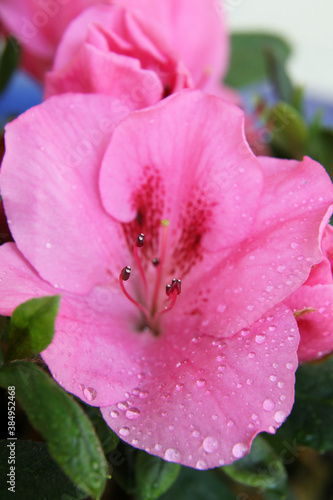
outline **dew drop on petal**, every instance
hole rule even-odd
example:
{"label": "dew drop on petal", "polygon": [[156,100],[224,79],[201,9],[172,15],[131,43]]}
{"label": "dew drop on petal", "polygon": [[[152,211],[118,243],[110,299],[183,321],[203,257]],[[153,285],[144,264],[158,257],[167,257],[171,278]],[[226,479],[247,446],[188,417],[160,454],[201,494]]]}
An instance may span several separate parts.
{"label": "dew drop on petal", "polygon": [[202,378],[200,379],[198,379],[196,383],[197,386],[200,387],[204,387],[206,384],[206,380]]}
{"label": "dew drop on petal", "polygon": [[89,401],[93,401],[96,398],[97,394],[96,390],[94,388],[88,387],[83,390],[84,397]]}
{"label": "dew drop on petal", "polygon": [[218,443],[216,439],[212,437],[209,436],[205,438],[202,445],[205,452],[206,451],[208,453],[212,453],[217,449],[218,445]]}
{"label": "dew drop on petal", "polygon": [[110,413],[111,418],[115,418],[114,419],[118,417],[119,416],[119,412],[115,410],[112,410]]}
{"label": "dew drop on petal", "polygon": [[266,338],[266,336],[262,334],[260,335],[256,335],[255,340],[256,343],[259,344],[263,344],[265,342]]}
{"label": "dew drop on petal", "polygon": [[283,411],[277,411],[274,416],[275,421],[279,424],[281,424],[286,418],[287,414]]}
{"label": "dew drop on petal", "polygon": [[226,305],[222,304],[220,304],[217,309],[218,312],[220,313],[224,313],[226,309]]}
{"label": "dew drop on petal", "polygon": [[206,463],[202,460],[198,460],[200,461],[197,461],[196,465],[196,469],[201,470],[205,470],[207,467]]}
{"label": "dew drop on petal", "polygon": [[125,414],[126,418],[127,418],[130,420],[134,420],[140,417],[140,410],[137,408],[132,407],[128,409]]}
{"label": "dew drop on petal", "polygon": [[122,436],[128,436],[130,432],[130,429],[127,427],[123,427],[119,430],[119,434]]}
{"label": "dew drop on petal", "polygon": [[268,399],[266,399],[263,403],[263,408],[264,410],[269,412],[273,410],[275,406],[274,402],[272,400]]}
{"label": "dew drop on petal", "polygon": [[177,462],[179,462],[181,458],[181,454],[180,453],[177,449],[173,448],[170,448],[166,450],[164,454],[164,459],[168,461]]}
{"label": "dew drop on petal", "polygon": [[286,368],[290,370],[294,369],[293,368],[293,363],[286,363]]}
{"label": "dew drop on petal", "polygon": [[245,444],[241,443],[238,443],[233,446],[232,451],[233,456],[237,459],[241,458],[248,452],[248,448]]}

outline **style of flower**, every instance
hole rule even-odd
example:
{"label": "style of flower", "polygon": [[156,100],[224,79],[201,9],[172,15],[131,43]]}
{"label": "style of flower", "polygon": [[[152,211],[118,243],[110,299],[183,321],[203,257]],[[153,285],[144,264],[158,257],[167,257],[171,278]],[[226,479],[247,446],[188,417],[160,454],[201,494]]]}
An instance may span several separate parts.
{"label": "style of flower", "polygon": [[140,0],[136,2],[129,0],[119,0],[111,5],[97,5],[87,9],[73,21],[65,33],[59,45],[52,70],[46,76],[45,97],[66,92],[104,93],[122,99],[130,109],[138,109],[154,104],[170,94],[186,88],[199,88],[234,101],[239,101],[238,95],[231,90],[222,88],[221,81],[227,69],[229,45],[222,11],[213,0]]}
{"label": "style of flower", "polygon": [[314,266],[307,281],[289,297],[285,302],[294,312],[298,324],[300,335],[300,342],[298,352],[299,362],[307,362],[320,358],[332,352],[333,350],[333,282],[332,275],[333,253],[333,226],[327,225],[324,231],[322,241],[323,260],[319,264]]}
{"label": "style of flower", "polygon": [[70,94],[59,95],[30,110],[6,127],[6,149],[0,180],[6,214],[15,243],[6,243],[0,247],[0,313],[9,316],[17,305],[34,296],[62,294],[54,341],[42,354],[54,378],[71,393],[100,408],[107,423],[124,441],[165,459],[203,470],[232,462],[248,453],[253,437],[262,430],[274,433],[290,412],[294,399],[294,373],[297,366],[298,329],[293,313],[282,301],[306,280],[312,267],[322,261],[319,239],[320,226],[333,201],[332,183],[322,167],[307,157],[301,162],[254,157],[244,138],[242,110],[218,98],[186,89],[149,108],[122,117],[116,102],[110,96]]}
{"label": "style of flower", "polygon": [[4,29],[18,40],[23,50],[23,57],[22,64],[24,68],[37,78],[42,80],[46,71],[51,68],[55,52],[64,31],[70,22],[84,9],[91,5],[104,3],[108,0],[0,0],[0,16]]}

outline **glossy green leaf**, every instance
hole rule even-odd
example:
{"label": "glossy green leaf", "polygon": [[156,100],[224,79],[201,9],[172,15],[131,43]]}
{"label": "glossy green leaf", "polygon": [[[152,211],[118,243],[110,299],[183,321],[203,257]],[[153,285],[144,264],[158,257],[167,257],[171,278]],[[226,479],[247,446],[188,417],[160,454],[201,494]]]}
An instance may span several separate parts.
{"label": "glossy green leaf", "polygon": [[[41,443],[26,441],[16,441],[10,458],[9,454],[8,441],[2,440],[0,443],[0,475],[2,479],[0,482],[0,498],[4,499],[8,498],[30,500],[80,500],[85,499],[87,495],[74,486],[52,458],[48,451],[46,443]],[[15,486],[14,490],[8,491],[11,486],[7,481],[15,477]],[[11,476],[6,476],[11,472]]]}
{"label": "glossy green leaf", "polygon": [[4,90],[8,83],[19,62],[20,58],[20,50],[19,46],[17,42],[14,38],[10,36],[7,40],[6,44],[4,45],[0,59],[0,93]]}
{"label": "glossy green leaf", "polygon": [[14,311],[11,318],[9,333],[9,342],[7,358],[8,361],[19,359],[26,359],[39,353],[45,349],[52,341],[54,333],[54,325],[60,302],[60,296],[45,297],[32,299],[18,306]]}
{"label": "glossy green leaf", "polygon": [[219,474],[219,470],[209,471],[203,471],[182,467],[181,471],[178,478],[170,489],[165,494],[160,497],[160,500],[238,500],[241,498],[232,492],[225,483],[222,474]]}
{"label": "glossy green leaf", "polygon": [[271,131],[271,142],[270,144],[276,156],[283,158],[291,158],[299,160],[302,160],[305,152],[308,138],[308,132],[307,127],[302,117],[295,108],[286,103],[281,102],[269,110],[266,117],[266,121],[268,126]]}
{"label": "glossy green leaf", "polygon": [[225,80],[225,84],[238,88],[267,79],[268,75],[267,60],[267,53],[273,54],[275,59],[281,64],[285,63],[291,52],[289,44],[281,38],[267,33],[236,33],[231,36],[231,59],[228,73]]}
{"label": "glossy green leaf", "polygon": [[225,466],[221,469],[234,480],[245,485],[253,487],[258,491],[262,492],[268,490],[275,490],[279,493],[284,493],[287,479],[287,474],[283,464],[280,458],[262,436],[257,436],[252,445],[250,454],[228,466]]}
{"label": "glossy green leaf", "polygon": [[294,407],[290,415],[287,420],[277,432],[276,437],[278,438],[297,442],[298,445],[306,445],[322,452],[333,450],[333,356],[332,358],[316,364],[305,364],[300,366],[296,373],[296,394]]}
{"label": "glossy green leaf", "polygon": [[135,474],[138,493],[141,500],[154,500],[158,498],[170,488],[177,478],[181,468],[179,464],[164,461],[163,459],[148,454],[143,451],[139,451],[136,456],[135,465]]}
{"label": "glossy green leaf", "polygon": [[91,423],[79,405],[49,376],[34,364],[26,362],[14,362],[0,370],[0,385],[5,388],[9,386],[16,386],[16,396],[28,416],[31,423],[43,436],[47,442],[50,453],[68,476],[78,488],[97,499],[101,497],[106,481],[108,473],[107,464],[99,441]]}

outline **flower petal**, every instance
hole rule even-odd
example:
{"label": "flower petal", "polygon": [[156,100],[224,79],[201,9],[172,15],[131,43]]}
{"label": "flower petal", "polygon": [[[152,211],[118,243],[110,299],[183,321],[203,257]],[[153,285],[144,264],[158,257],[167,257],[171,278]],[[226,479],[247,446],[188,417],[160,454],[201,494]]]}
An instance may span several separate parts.
{"label": "flower petal", "polygon": [[218,1],[209,0],[117,0],[118,4],[133,10],[140,19],[154,19],[156,28],[160,31],[169,45],[184,62],[193,77],[195,86],[203,88],[211,80],[221,80],[226,72],[228,62],[229,48],[227,30],[222,6]]}
{"label": "flower petal", "polygon": [[216,97],[208,96],[198,91],[184,91],[170,97],[154,107],[134,113],[121,123],[115,132],[102,164],[100,179],[101,196],[106,210],[119,221],[126,222],[133,221],[141,210],[159,217],[159,222],[166,217],[170,222],[170,248],[179,240],[184,240],[180,233],[195,223],[200,228],[203,246],[211,252],[236,244],[248,235],[259,204],[262,186],[262,174],[260,165],[253,155],[244,139],[243,128],[243,114],[241,110]]}
{"label": "flower petal", "polygon": [[97,182],[101,159],[114,128],[127,112],[119,101],[106,96],[92,95],[67,94],[55,97],[28,111],[6,127],[6,150],[1,171],[1,191],[10,229],[19,249],[44,279],[56,287],[80,293],[88,292],[95,284],[108,280],[108,270],[123,268],[122,258],[117,264],[117,256],[122,250],[121,240],[115,245],[119,238],[119,228],[105,212],[100,202]]}
{"label": "flower petal", "polygon": [[191,311],[201,313],[205,333],[217,336],[231,336],[241,329],[251,324],[304,283],[308,277],[312,266],[323,260],[320,248],[321,225],[333,201],[333,190],[331,181],[322,166],[307,157],[301,162],[268,158],[260,158],[265,176],[264,190],[258,214],[252,227],[250,237],[223,254],[210,254],[202,264],[196,267],[188,278],[188,282],[184,281],[183,288],[187,295],[181,311],[190,317]]}
{"label": "flower petal", "polygon": [[315,311],[308,312],[297,318],[301,339],[298,352],[300,362],[305,362],[320,358],[328,354],[333,351],[333,284],[329,285],[302,286],[286,299],[286,303],[293,311],[300,311],[307,308],[311,308]]}
{"label": "flower petal", "polygon": [[152,345],[147,355],[150,373],[121,405],[102,407],[101,411],[109,426],[125,441],[165,459],[201,469],[205,469],[230,463],[246,454],[255,435],[262,431],[275,432],[290,412],[294,401],[294,372],[297,366],[297,355],[298,335],[296,323],[290,310],[281,305],[275,308],[248,330],[240,333],[234,338],[218,340],[205,335],[201,336],[200,331],[191,339],[190,332],[180,335],[171,333],[158,340],[159,345]]}
{"label": "flower petal", "polygon": [[32,298],[46,296],[57,295],[58,291],[41,279],[31,265],[27,262],[14,243],[6,243],[0,247],[0,292],[1,296],[0,305],[0,314],[4,316],[10,316],[16,307],[22,303]]}

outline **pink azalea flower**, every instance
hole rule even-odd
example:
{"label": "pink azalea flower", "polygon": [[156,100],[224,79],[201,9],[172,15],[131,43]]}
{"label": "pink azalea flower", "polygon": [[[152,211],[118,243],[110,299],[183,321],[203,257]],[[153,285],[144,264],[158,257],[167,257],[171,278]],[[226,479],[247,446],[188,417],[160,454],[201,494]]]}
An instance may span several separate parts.
{"label": "pink azalea flower", "polygon": [[80,92],[109,94],[126,101],[130,109],[139,109],[156,103],[167,95],[185,88],[199,88],[237,102],[240,98],[231,90],[221,88],[221,81],[227,68],[229,46],[227,34],[222,13],[214,0],[148,0],[119,0],[112,5],[97,5],[86,10],[73,21],[64,35],[57,52],[52,70],[46,77],[45,97],[66,92]]}
{"label": "pink azalea flower", "polygon": [[311,270],[308,280],[286,300],[287,305],[293,310],[296,317],[300,333],[300,343],[298,351],[299,360],[302,362],[308,362],[325,356],[333,351],[333,281],[332,276],[333,254],[333,226],[327,225],[324,232],[322,242],[322,248],[324,256],[323,260]]}
{"label": "pink azalea flower", "polygon": [[289,414],[294,401],[294,373],[297,366],[298,329],[293,313],[282,301],[306,280],[312,267],[323,259],[318,243],[320,227],[333,201],[332,183],[322,167],[307,157],[301,162],[255,157],[244,139],[244,117],[240,108],[198,91],[182,91],[154,106],[125,116],[119,103],[108,96],[71,94],[58,95],[33,108],[6,127],[6,150],[1,173],[1,189],[10,228],[16,243],[5,243],[0,249],[0,313],[9,316],[17,305],[33,296],[62,294],[54,341],[42,354],[55,379],[67,390],[91,404],[99,407],[111,428],[132,445],[169,460],[201,469],[227,464],[247,454],[255,434],[264,430],[273,433]]}
{"label": "pink azalea flower", "polygon": [[96,4],[106,3],[107,0],[0,0],[0,14],[1,22],[4,26],[7,32],[15,36],[22,46],[23,50],[23,67],[33,75],[39,79],[43,78],[45,72],[51,68],[54,55],[62,35],[64,31],[72,19],[78,15],[81,11],[89,6]]}

